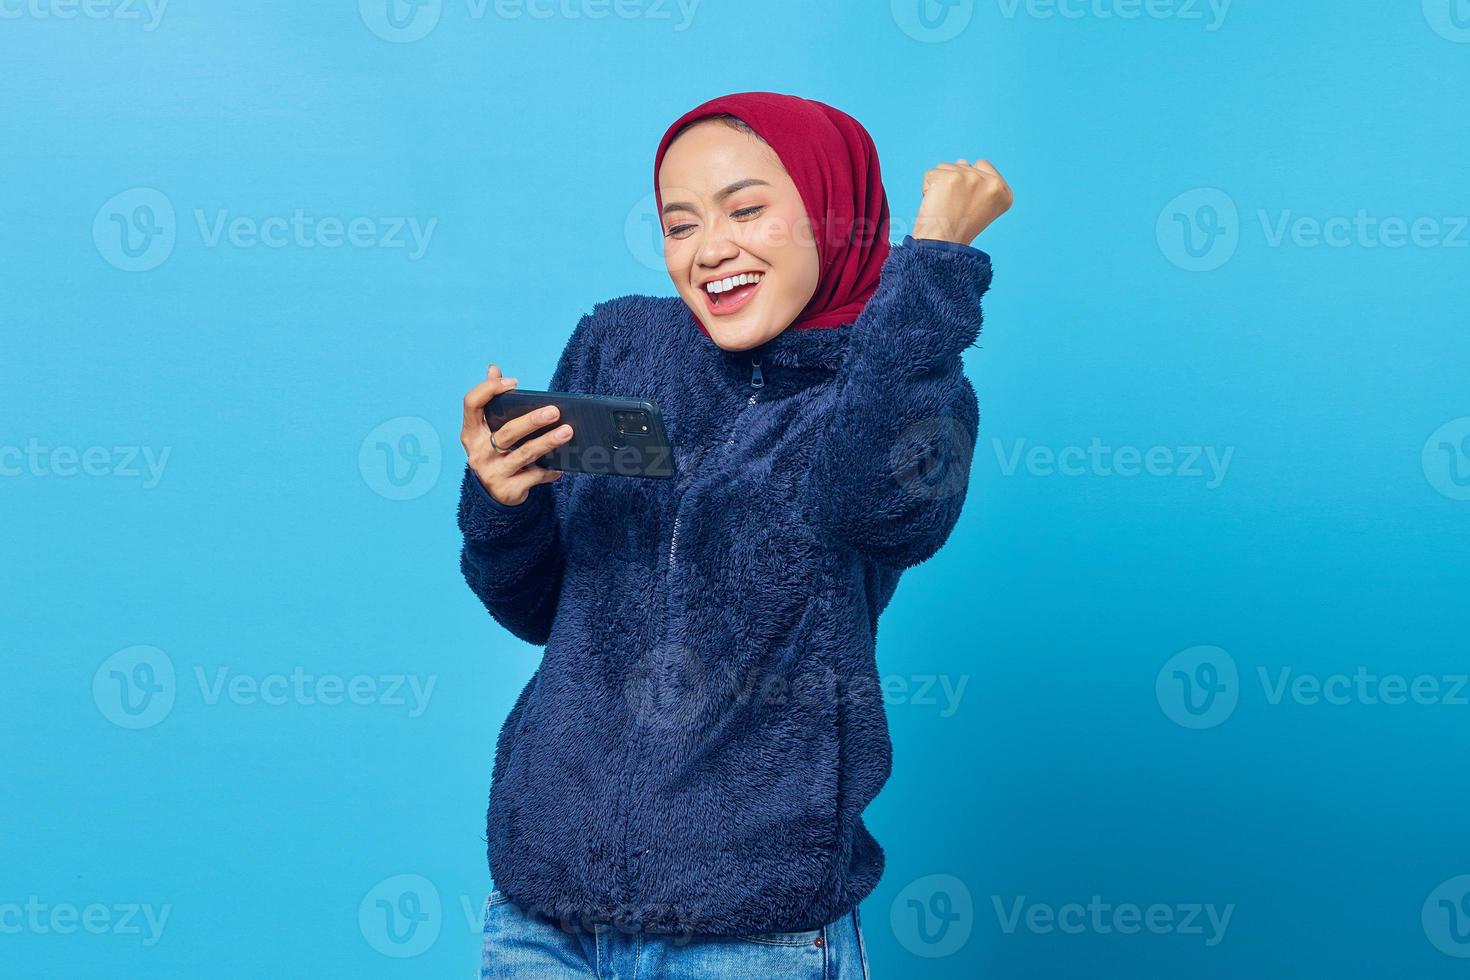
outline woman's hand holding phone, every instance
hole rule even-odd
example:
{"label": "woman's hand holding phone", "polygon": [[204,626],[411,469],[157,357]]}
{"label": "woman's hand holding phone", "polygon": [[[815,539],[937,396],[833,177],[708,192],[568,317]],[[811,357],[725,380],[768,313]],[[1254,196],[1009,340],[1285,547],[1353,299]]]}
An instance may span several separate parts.
{"label": "woman's hand holding phone", "polygon": [[486,491],[497,501],[507,506],[517,506],[525,501],[531,488],[538,484],[552,482],[559,478],[563,472],[535,465],[534,461],[571,438],[572,426],[564,424],[536,438],[521,442],[528,435],[555,420],[560,412],[553,406],[527,413],[508,421],[496,431],[493,443],[484,408],[492,398],[515,387],[518,379],[502,377],[499,367],[491,363],[485,380],[470,390],[464,398],[464,416],[461,438],[469,463]]}

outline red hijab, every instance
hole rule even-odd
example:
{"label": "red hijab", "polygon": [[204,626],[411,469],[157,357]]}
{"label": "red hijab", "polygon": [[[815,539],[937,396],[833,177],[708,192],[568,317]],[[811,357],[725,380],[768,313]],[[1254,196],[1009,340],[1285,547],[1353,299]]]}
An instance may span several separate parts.
{"label": "red hijab", "polygon": [[[811,301],[788,329],[830,328],[853,322],[877,288],[882,267],[889,253],[889,210],[875,145],[862,125],[845,113],[817,101],[769,92],[751,92],[721,96],[693,109],[670,126],[658,147],[654,167],[655,196],[659,213],[663,207],[657,179],[666,151],[680,129],[699,118],[728,113],[742,120],[770,145],[797,187],[808,214],[819,254],[820,278]],[[696,324],[708,336],[703,324],[695,317]]]}

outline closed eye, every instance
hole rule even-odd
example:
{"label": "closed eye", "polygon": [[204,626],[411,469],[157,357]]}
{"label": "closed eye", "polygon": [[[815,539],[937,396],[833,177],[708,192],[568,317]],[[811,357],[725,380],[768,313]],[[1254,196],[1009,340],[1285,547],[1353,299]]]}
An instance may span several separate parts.
{"label": "closed eye", "polygon": [[[746,221],[758,216],[766,209],[766,205],[757,205],[735,210],[731,215],[735,220]],[[681,224],[669,228],[665,233],[665,237],[675,238],[695,227],[691,224]]]}

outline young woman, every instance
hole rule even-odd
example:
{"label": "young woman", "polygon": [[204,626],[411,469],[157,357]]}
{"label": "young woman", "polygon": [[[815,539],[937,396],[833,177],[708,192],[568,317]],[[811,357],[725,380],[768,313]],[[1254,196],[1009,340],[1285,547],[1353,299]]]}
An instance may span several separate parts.
{"label": "young woman", "polygon": [[650,480],[547,471],[532,462],[571,434],[567,425],[527,440],[556,417],[524,415],[490,434],[481,411],[490,398],[515,386],[495,364],[463,400],[467,466],[459,509],[464,577],[498,623],[546,652],[499,732],[487,819],[488,859],[496,888],[486,905],[484,977],[866,978],[857,904],[877,886],[885,858],[860,816],[890,775],[891,751],[875,660],[876,623],[904,570],[931,557],[947,538],[963,504],[979,413],[960,355],[977,339],[991,262],[969,243],[1012,203],[1009,188],[989,163],[958,160],[928,170],[912,235],[890,246],[888,206],[873,140],[854,119],[822,103],[769,92],[718,97],[671,125],[655,154],[654,181],[674,297],[628,296],[600,303],[576,325],[548,388],[655,399],[675,450],[676,479]]}

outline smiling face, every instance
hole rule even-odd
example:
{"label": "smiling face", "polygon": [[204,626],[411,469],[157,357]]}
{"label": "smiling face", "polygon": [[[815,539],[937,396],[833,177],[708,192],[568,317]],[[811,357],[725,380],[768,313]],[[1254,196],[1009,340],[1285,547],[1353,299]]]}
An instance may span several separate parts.
{"label": "smiling face", "polygon": [[659,173],[665,258],[668,272],[678,292],[721,348],[732,351],[750,349],[780,334],[796,319],[814,295],[820,276],[819,258],[809,219],[798,190],[773,150],[757,137],[717,120],[703,120],[686,130],[667,148]]}

